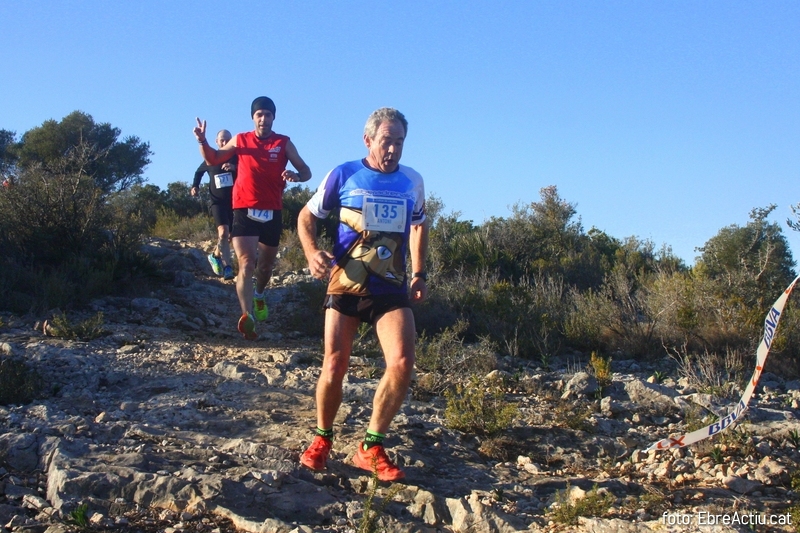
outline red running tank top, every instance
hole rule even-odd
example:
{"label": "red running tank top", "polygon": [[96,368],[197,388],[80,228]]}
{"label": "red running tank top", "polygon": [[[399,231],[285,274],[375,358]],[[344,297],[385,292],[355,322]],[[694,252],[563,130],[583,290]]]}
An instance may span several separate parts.
{"label": "red running tank top", "polygon": [[238,157],[237,177],[232,191],[233,209],[248,208],[278,210],[282,209],[282,197],[285,186],[285,182],[281,176],[287,165],[286,147],[290,137],[274,133],[265,139],[259,139],[254,132],[236,134],[236,153]]}

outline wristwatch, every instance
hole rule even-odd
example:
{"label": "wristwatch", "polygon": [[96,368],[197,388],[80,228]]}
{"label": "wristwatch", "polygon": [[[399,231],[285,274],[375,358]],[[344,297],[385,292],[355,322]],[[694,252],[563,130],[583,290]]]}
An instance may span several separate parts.
{"label": "wristwatch", "polygon": [[415,278],[421,278],[425,281],[427,281],[427,272],[416,272],[412,274],[412,279]]}

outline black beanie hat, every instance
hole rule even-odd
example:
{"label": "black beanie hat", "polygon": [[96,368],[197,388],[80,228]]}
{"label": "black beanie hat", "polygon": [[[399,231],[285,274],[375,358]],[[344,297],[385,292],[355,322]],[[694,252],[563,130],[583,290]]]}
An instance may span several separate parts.
{"label": "black beanie hat", "polygon": [[264,96],[260,96],[253,101],[251,105],[251,118],[257,110],[267,110],[271,112],[275,116],[276,108],[274,102],[268,97]]}

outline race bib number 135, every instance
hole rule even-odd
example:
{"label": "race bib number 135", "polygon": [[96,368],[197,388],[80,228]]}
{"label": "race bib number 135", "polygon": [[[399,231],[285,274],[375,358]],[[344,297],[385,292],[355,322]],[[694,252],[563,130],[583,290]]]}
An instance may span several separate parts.
{"label": "race bib number 135", "polygon": [[388,232],[404,232],[406,224],[406,201],[401,199],[382,197],[365,197],[362,211],[365,230]]}

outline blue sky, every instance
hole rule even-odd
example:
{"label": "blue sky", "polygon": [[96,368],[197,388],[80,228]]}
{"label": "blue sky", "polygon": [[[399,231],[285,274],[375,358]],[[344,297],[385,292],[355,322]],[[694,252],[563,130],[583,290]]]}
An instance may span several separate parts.
{"label": "blue sky", "polygon": [[191,130],[196,116],[207,119],[210,130],[250,131],[249,104],[255,96],[268,95],[277,103],[276,131],[289,135],[314,173],[310,186],[315,188],[330,167],[365,155],[361,137],[365,119],[376,107],[393,106],[404,112],[410,123],[403,161],[424,175],[427,189],[442,199],[447,209],[479,224],[491,216],[508,217],[512,204],[538,201],[541,187],[556,185],[562,198],[574,204],[586,230],[594,226],[619,239],[633,235],[669,246],[691,265],[699,247],[726,225],[746,223],[751,208],[778,204],[771,219],[782,223],[796,258],[800,258],[800,234],[785,228],[791,205],[800,203],[800,2],[506,1],[457,1],[173,2],[39,1],[0,3],[0,33],[4,38],[3,74],[0,78],[0,128],[22,132],[79,109],[149,143],[154,154],[144,176],[155,185],[191,180],[200,159]]}

